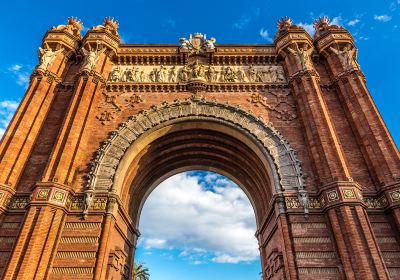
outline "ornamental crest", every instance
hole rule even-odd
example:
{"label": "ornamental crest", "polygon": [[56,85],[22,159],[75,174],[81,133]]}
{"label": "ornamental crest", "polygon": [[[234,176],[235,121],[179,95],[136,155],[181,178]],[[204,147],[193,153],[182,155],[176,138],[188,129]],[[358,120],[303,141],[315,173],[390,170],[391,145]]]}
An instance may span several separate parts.
{"label": "ornamental crest", "polygon": [[187,39],[183,37],[179,39],[180,43],[181,43],[180,48],[179,48],[181,52],[188,52],[191,54],[201,54],[207,52],[213,52],[215,49],[215,45],[216,39],[214,38],[207,39],[206,34],[198,33],[193,33],[195,34],[190,34],[189,39]]}

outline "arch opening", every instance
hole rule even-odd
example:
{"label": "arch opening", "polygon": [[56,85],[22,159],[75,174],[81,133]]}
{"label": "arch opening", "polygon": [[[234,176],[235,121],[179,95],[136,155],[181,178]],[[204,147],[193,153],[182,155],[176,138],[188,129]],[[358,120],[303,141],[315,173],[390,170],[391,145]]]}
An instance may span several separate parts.
{"label": "arch opening", "polygon": [[[254,210],[256,220],[257,238],[261,238],[261,231],[265,236],[271,229],[264,227],[271,217],[285,211],[284,200],[285,193],[299,195],[299,201],[306,208],[308,204],[308,197],[304,187],[300,163],[297,159],[296,154],[287,141],[268,123],[237,107],[195,98],[177,101],[171,104],[163,103],[161,107],[155,106],[132,117],[113,131],[98,152],[92,164],[86,192],[88,196],[94,195],[114,197],[114,201],[118,201],[118,215],[123,215],[128,234],[123,238],[128,247],[134,248],[136,244],[141,211],[148,196],[159,184],[168,178],[179,173],[196,170],[205,170],[215,172],[227,177],[240,186],[247,196]],[[133,262],[133,255],[129,258]]]}
{"label": "arch opening", "polygon": [[216,278],[223,275],[227,277],[226,273],[231,274],[230,279],[257,279],[261,268],[258,243],[255,237],[256,225],[254,209],[242,188],[228,178],[217,173],[203,170],[195,170],[175,174],[162,181],[151,193],[146,199],[140,215],[139,229],[141,233],[135,253],[135,262],[144,262],[150,270],[151,276],[157,279],[179,275],[177,279],[203,279],[211,274]]}

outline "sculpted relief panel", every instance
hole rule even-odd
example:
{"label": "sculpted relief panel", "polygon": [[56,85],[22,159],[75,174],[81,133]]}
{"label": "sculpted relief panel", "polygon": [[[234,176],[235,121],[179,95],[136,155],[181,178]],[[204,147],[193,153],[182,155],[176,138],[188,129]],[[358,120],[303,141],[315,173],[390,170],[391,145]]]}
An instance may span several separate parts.
{"label": "sculpted relief panel", "polygon": [[223,66],[205,65],[197,59],[195,62],[189,65],[169,65],[153,66],[149,65],[131,66],[126,66],[118,65],[114,66],[109,76],[108,81],[112,83],[185,83],[192,80],[202,80],[211,83],[259,83],[286,84],[287,82],[284,71],[282,66],[278,65],[255,65]]}

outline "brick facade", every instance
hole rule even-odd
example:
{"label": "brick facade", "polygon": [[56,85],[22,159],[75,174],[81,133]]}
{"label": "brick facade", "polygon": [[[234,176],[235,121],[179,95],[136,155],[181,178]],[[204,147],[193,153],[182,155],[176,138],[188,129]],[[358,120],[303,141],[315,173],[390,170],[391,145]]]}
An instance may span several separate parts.
{"label": "brick facade", "polygon": [[367,89],[364,76],[356,60],[354,40],[347,30],[330,24],[326,17],[315,21],[316,32],[314,38],[287,18],[280,19],[274,45],[222,45],[198,33],[176,45],[139,45],[121,44],[117,30],[118,23],[110,18],[81,36],[82,23],[71,17],[67,23],[47,31],[40,50],[41,56],[24,97],[0,144],[0,274],[3,279],[129,279],[133,263],[141,208],[150,191],[166,178],[180,172],[195,169],[205,169],[218,172],[234,180],[247,192],[255,209],[260,253],[264,279],[400,279],[400,155]]}

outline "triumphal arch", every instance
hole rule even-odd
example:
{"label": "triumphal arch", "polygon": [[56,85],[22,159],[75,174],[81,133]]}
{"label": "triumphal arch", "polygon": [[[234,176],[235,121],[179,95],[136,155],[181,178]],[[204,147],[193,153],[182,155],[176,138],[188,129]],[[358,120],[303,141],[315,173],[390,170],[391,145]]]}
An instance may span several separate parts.
{"label": "triumphal arch", "polygon": [[66,24],[51,28],[45,35],[39,51],[39,62],[32,75],[28,89],[0,144],[0,275],[5,279],[130,279],[138,235],[138,221],[142,206],[149,193],[164,179],[179,172],[197,169],[211,170],[227,176],[239,184],[249,197],[255,212],[263,279],[400,279],[400,166],[399,153],[367,89],[364,76],[357,62],[353,36],[342,27],[330,24],[327,17],[315,20],[316,34],[312,37],[288,18],[280,19],[273,44],[247,45],[218,44],[216,39],[197,33],[181,38],[174,45],[122,44],[118,32],[118,21],[106,17],[104,24],[93,27],[82,37],[82,22],[71,17]]}

